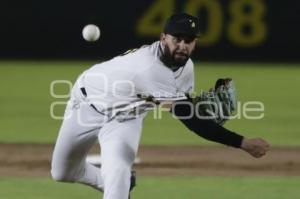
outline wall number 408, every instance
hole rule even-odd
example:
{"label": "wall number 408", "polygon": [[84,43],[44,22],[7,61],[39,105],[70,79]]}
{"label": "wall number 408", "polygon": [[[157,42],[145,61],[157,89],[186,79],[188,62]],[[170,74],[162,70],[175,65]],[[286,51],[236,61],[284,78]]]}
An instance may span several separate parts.
{"label": "wall number 408", "polygon": [[[225,4],[218,0],[189,0],[184,3],[182,11],[194,15],[195,15],[204,10],[206,11],[207,15],[206,14],[207,24],[206,29],[202,31],[201,36],[199,39],[199,43],[203,46],[211,46],[219,42],[225,33],[227,39],[233,44],[242,47],[254,47],[263,43],[267,37],[267,25],[264,20],[266,12],[266,6],[264,0],[228,0],[228,4]],[[137,23],[136,30],[137,34],[141,36],[153,36],[157,37],[161,31],[167,17],[171,15],[175,10],[176,4],[176,0],[156,0],[149,8]]]}

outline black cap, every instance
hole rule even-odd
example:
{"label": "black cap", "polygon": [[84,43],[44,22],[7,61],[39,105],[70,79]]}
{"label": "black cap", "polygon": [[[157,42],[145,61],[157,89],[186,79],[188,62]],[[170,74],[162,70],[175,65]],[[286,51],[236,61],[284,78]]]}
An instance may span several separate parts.
{"label": "black cap", "polygon": [[199,19],[191,15],[185,13],[181,13],[179,14],[174,14],[167,19],[164,29],[164,33],[172,35],[182,35],[198,37],[199,35]]}

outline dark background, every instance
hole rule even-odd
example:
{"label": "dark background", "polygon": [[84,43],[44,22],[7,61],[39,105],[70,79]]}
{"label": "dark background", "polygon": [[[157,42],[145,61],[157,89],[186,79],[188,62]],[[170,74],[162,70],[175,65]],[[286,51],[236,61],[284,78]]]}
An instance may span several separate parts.
{"label": "dark background", "polygon": [[[258,0],[198,0],[190,1],[160,0],[152,1],[148,0],[110,1],[91,0],[87,1],[60,1],[56,0],[48,1],[33,0],[23,1],[10,0],[9,2],[0,2],[0,21],[1,25],[0,32],[0,59],[96,59],[113,57],[129,49],[153,42],[159,38],[159,32],[151,33],[138,33],[137,28],[140,20],[147,16],[155,4],[160,8],[157,15],[154,19],[154,23],[160,27],[166,18],[163,13],[169,10],[173,12],[184,12],[188,4],[205,5],[196,7],[197,14],[201,21],[203,35],[207,34],[208,27],[214,27],[210,20],[218,15],[213,14],[210,18],[210,8],[218,9],[221,17],[221,27],[218,31],[219,35],[214,43],[206,44],[200,43],[193,57],[199,60],[210,61],[272,61],[295,62],[300,61],[300,42],[299,38],[300,32],[300,19],[299,15],[300,7],[299,1],[288,0],[284,1]],[[233,42],[234,35],[229,33],[230,24],[234,20],[241,20],[241,35],[246,36],[256,31],[253,27],[260,23],[266,29],[264,39],[245,45],[241,42]],[[82,28],[88,23],[93,23],[99,26],[101,30],[101,39],[93,44],[84,41],[81,35]],[[236,10],[240,11],[240,15],[234,16],[231,11],[232,7],[237,4],[241,5]],[[263,14],[255,14],[259,9],[257,5],[262,6],[264,10]],[[250,21],[251,22],[243,22],[245,15]]]}

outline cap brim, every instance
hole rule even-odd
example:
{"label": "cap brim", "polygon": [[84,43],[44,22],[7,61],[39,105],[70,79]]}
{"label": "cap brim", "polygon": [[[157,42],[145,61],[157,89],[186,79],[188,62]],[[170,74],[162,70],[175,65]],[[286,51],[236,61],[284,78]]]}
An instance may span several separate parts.
{"label": "cap brim", "polygon": [[184,36],[198,38],[200,37],[200,34],[196,34],[184,32],[176,32],[172,33],[167,33],[165,34],[169,34],[176,37],[177,36]]}

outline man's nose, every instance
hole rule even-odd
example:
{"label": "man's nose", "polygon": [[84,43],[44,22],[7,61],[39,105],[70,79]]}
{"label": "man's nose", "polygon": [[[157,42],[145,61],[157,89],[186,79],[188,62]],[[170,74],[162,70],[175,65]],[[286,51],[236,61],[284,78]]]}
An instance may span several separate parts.
{"label": "man's nose", "polygon": [[178,44],[179,51],[180,50],[186,50],[187,46],[187,45],[184,40],[181,40]]}

